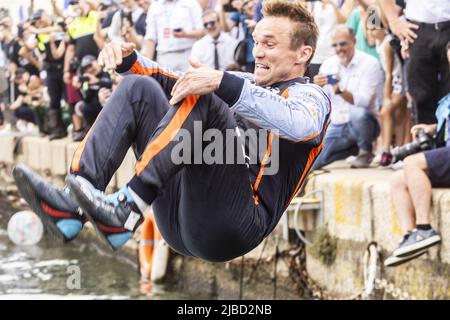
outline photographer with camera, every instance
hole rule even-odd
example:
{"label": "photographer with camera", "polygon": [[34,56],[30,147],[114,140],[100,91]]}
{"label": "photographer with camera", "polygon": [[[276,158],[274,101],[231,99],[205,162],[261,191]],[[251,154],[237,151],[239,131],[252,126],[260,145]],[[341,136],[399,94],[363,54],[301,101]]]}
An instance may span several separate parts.
{"label": "photographer with camera", "polygon": [[[390,182],[392,198],[398,217],[400,226],[404,235],[398,247],[388,259],[384,262],[385,266],[395,266],[415,258],[425,253],[429,247],[435,245],[441,241],[440,235],[430,226],[430,214],[432,194],[432,188],[450,188],[450,138],[449,134],[450,124],[450,93],[440,100],[435,115],[438,123],[432,124],[419,124],[412,127],[411,132],[414,137],[418,135],[422,141],[425,135],[436,137],[434,146],[444,146],[414,154],[404,158],[404,168],[393,175]],[[450,42],[446,45],[448,62],[450,62]],[[420,151],[418,147],[414,150]]]}
{"label": "photographer with camera", "polygon": [[[247,0],[243,1],[239,0],[233,0],[231,3],[231,8],[229,8],[229,4],[223,6],[222,15],[222,19],[226,20],[223,25],[225,31],[230,31],[234,28],[237,28],[236,38],[240,41],[236,49],[235,56],[235,62],[240,65],[242,71],[253,73],[255,66],[255,59],[252,53],[254,43],[252,33],[256,25],[256,21],[253,20],[254,9],[255,5],[255,0]],[[226,19],[225,17],[225,11],[233,10]]]}
{"label": "photographer with camera", "polygon": [[97,62],[97,58],[91,55],[87,55],[82,60],[79,69],[79,74],[74,80],[81,93],[82,98],[82,102],[77,104],[75,111],[78,115],[84,118],[86,125],[83,132],[73,137],[74,141],[81,141],[89,129],[93,124],[102,109],[102,105],[99,99],[99,91],[103,88],[112,89],[113,82],[109,73],[104,71]]}
{"label": "photographer with camera", "polygon": [[[65,33],[63,27],[58,23],[53,23],[52,17],[43,10],[37,10],[31,18],[31,24],[29,31],[36,37],[22,48],[19,53],[22,57],[27,58],[31,52],[37,48],[43,57],[42,69],[46,71],[46,84],[50,98],[50,108],[48,112],[48,132],[50,140],[63,138],[67,135],[65,127],[62,120],[61,101],[64,90],[63,74],[64,54],[64,43]],[[56,47],[59,47],[59,51]]]}
{"label": "photographer with camera", "polygon": [[115,13],[112,19],[111,25],[108,30],[108,36],[111,41],[120,42],[132,42],[136,44],[138,50],[140,50],[142,46],[143,38],[145,34],[145,27],[143,28],[137,24],[144,12],[142,8],[138,6],[135,0],[121,0],[120,4],[122,8]]}
{"label": "photographer with camera", "polygon": [[13,101],[9,108],[9,110],[13,111],[16,122],[15,125],[19,132],[26,133],[30,133],[34,134],[38,132],[36,125],[38,119],[37,119],[36,114],[33,109],[41,107],[44,105],[43,94],[43,89],[41,81],[38,77],[30,75],[27,71],[22,68],[18,68],[16,72],[14,83],[15,87]]}

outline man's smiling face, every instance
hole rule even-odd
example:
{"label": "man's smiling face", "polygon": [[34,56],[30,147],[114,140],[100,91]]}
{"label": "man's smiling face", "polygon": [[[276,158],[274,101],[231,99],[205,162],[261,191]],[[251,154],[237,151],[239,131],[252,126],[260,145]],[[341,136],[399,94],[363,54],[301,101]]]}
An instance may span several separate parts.
{"label": "man's smiling face", "polygon": [[253,53],[255,60],[255,76],[256,84],[260,86],[267,86],[278,82],[292,79],[298,77],[298,58],[302,46],[298,49],[291,48],[293,29],[296,24],[285,17],[266,17],[257,24],[253,33],[253,37],[255,42]]}

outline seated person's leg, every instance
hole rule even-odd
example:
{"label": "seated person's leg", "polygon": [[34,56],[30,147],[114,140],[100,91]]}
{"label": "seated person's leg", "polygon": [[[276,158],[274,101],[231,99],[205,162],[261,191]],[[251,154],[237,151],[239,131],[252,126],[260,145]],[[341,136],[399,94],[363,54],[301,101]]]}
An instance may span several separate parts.
{"label": "seated person's leg", "polygon": [[[415,213],[415,218],[416,222],[415,227],[408,236],[404,238],[399,247],[395,250],[392,257],[386,260],[385,264],[388,265],[394,261],[398,263],[392,265],[395,265],[405,262],[422,254],[427,251],[429,247],[435,245],[441,241],[439,234],[430,226],[430,214],[432,190],[432,186],[446,187],[450,186],[450,147],[446,147],[428,151],[410,156],[404,160],[405,168],[405,185],[408,191],[410,200],[414,208],[409,210]],[[396,206],[397,210],[407,210],[410,204],[406,204],[404,199],[403,203]],[[401,191],[397,187],[396,192],[396,199],[394,203],[401,201]],[[400,216],[405,212],[399,212]]]}
{"label": "seated person's leg", "polygon": [[314,169],[319,169],[335,161],[347,158],[349,156],[355,154],[356,141],[349,134],[348,125],[336,125],[330,124],[324,142],[324,147],[313,166]]}
{"label": "seated person's leg", "polygon": [[358,157],[351,163],[351,167],[358,168],[364,168],[368,167],[373,159],[372,148],[373,143],[380,133],[380,127],[377,120],[373,114],[366,109],[361,107],[356,107],[351,110],[350,121],[350,134],[356,141],[359,148]]}

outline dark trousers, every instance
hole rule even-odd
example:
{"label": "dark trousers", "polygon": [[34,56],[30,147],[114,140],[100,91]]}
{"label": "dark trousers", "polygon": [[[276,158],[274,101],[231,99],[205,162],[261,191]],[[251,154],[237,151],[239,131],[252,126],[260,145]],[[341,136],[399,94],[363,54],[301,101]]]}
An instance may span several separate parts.
{"label": "dark trousers", "polygon": [[65,86],[62,75],[58,74],[59,73],[53,74],[49,71],[48,76],[46,80],[48,91],[48,92],[50,99],[50,109],[54,109],[59,110],[61,107],[61,100],[64,92]]}
{"label": "dark trousers", "polygon": [[417,31],[417,38],[410,47],[410,60],[408,68],[408,82],[409,92],[413,98],[416,109],[417,123],[436,123],[435,113],[439,99],[450,92],[450,85],[449,66],[447,56],[446,46],[450,39],[450,26],[442,30],[435,30],[431,25],[426,27],[421,25]]}
{"label": "dark trousers", "polygon": [[[152,204],[158,227],[163,237],[172,248],[182,254],[194,256],[211,261],[225,261],[247,253],[262,241],[265,233],[268,216],[261,205],[255,205],[250,184],[250,174],[246,164],[174,164],[171,157],[172,152],[178,144],[173,138],[179,128],[186,129],[195,140],[194,121],[202,122],[203,130],[215,128],[223,132],[227,129],[234,129],[237,125],[233,115],[226,104],[213,95],[186,98],[180,105],[171,107],[160,85],[153,78],[138,76],[126,76],[108,101],[85,139],[76,152],[71,167],[71,172],[82,176],[91,181],[98,188],[104,190],[123,159],[130,146],[134,147],[135,153],[139,160],[136,166],[136,176],[147,186],[149,195],[155,192],[156,196]],[[139,194],[131,182],[130,187],[145,199],[145,195]],[[223,149],[231,147],[224,142]],[[195,157],[193,147],[190,157]]]}

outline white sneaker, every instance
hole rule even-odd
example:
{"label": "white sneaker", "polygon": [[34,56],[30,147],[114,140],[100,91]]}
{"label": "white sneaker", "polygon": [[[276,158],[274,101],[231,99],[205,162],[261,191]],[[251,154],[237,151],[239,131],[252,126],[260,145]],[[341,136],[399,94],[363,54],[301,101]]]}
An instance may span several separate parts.
{"label": "white sneaker", "polygon": [[418,257],[422,255],[428,251],[427,247],[426,249],[421,250],[414,253],[410,255],[399,257],[392,255],[385,260],[384,262],[384,266],[389,267],[394,267],[407,262]]}

